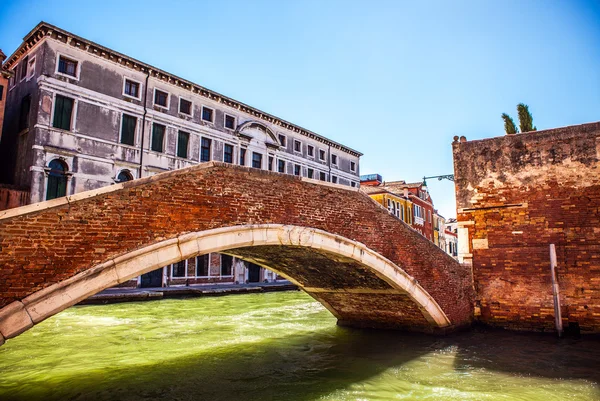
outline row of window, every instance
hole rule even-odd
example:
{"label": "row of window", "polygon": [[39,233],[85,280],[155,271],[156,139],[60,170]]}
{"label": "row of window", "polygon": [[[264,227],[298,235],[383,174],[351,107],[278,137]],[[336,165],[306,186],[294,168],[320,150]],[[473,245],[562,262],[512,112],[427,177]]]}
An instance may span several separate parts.
{"label": "row of window", "polygon": [[171,277],[176,278],[184,278],[193,277],[198,278],[221,277],[231,277],[233,274],[233,257],[229,255],[220,254],[221,260],[219,275],[216,275],[210,271],[210,254],[206,254],[195,257],[195,276],[188,275],[188,260],[184,260],[171,265]]}
{"label": "row of window", "polygon": [[425,209],[421,206],[414,204],[413,206],[414,210],[414,214],[416,218],[417,217],[424,219],[431,223],[432,219],[432,215],[431,210],[426,211],[429,213],[425,214]]}
{"label": "row of window", "polygon": [[[300,140],[294,139],[294,143],[293,148],[294,152],[298,153],[302,153],[302,143]],[[308,144],[306,144],[307,156],[311,157],[315,157],[315,146]],[[281,146],[286,147],[287,139],[285,135],[279,133],[278,138]],[[322,149],[318,149],[319,160],[326,161],[326,151]],[[331,164],[337,165],[338,161],[337,155],[331,153]],[[355,162],[351,162],[351,171],[356,171],[356,166]]]}
{"label": "row of window", "polygon": [[[49,200],[65,196],[67,191],[67,180],[68,166],[62,160],[56,159],[52,159],[48,165],[48,177],[46,191],[46,200]],[[133,175],[127,170],[121,170],[117,176],[116,182],[119,183],[133,180]]]}
{"label": "row of window", "polygon": [[[405,214],[403,204],[394,200],[392,200],[388,198],[387,201],[387,205],[389,213],[390,212],[397,217],[404,221],[405,221]],[[408,217],[407,221],[410,225],[412,223],[412,219],[410,213],[409,213],[407,217]]]}
{"label": "row of window", "polygon": [[[53,121],[53,127],[65,130],[71,130],[74,104],[74,99],[56,94]],[[126,114],[122,114],[122,119],[120,143],[132,146],[135,144],[135,135],[137,123],[137,117]],[[165,124],[153,123],[152,128],[150,150],[157,152],[164,153],[164,143],[166,128]],[[178,132],[176,153],[177,157],[188,158],[188,150],[190,133],[180,130]],[[203,138],[201,146],[200,161],[205,162],[211,160],[210,153],[210,139]],[[228,163],[233,163],[233,146],[229,145],[225,145],[224,154],[224,161]],[[262,155],[257,154],[257,156],[253,155],[252,166],[258,168],[262,168]],[[241,154],[240,165],[245,165],[245,155]],[[337,156],[332,154],[332,164],[337,165]],[[351,162],[351,170],[355,171],[355,163]],[[269,166],[268,170],[273,171],[271,164],[271,160],[269,160]],[[283,173],[281,166],[278,171]]]}
{"label": "row of window", "polygon": [[29,58],[29,55],[27,55],[19,65],[12,70],[13,73],[9,80],[9,89],[15,86],[17,81],[29,80],[35,75],[36,57]]}
{"label": "row of window", "polygon": [[[63,74],[76,78],[78,78],[78,61],[59,55],[57,72]],[[141,100],[141,83],[125,77],[123,91],[124,95]],[[170,94],[155,87],[154,94],[153,105],[165,108],[169,108],[169,104]],[[193,105],[191,101],[185,98],[179,97],[179,113],[192,116]],[[210,123],[214,123],[215,115],[215,110],[206,106],[202,106],[201,113],[201,120]],[[236,126],[236,118],[230,114],[224,113],[224,127],[231,130],[235,130]],[[307,154],[310,158],[315,156],[315,146],[307,144]],[[302,142],[298,140],[294,140],[294,151],[302,153]],[[325,150],[319,149],[318,154],[320,161],[326,161],[326,154]],[[283,134],[279,134],[279,141],[282,146],[286,147],[286,138]],[[337,155],[331,154],[331,163],[337,166]],[[356,171],[356,163],[351,161],[351,171]]]}

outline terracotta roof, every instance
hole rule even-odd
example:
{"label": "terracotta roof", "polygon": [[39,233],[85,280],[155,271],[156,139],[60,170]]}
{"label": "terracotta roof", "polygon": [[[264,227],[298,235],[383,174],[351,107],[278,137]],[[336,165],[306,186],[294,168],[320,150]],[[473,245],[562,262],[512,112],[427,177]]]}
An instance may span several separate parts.
{"label": "terracotta roof", "polygon": [[389,192],[382,187],[380,186],[373,186],[365,185],[361,185],[360,189],[367,194],[373,194]]}

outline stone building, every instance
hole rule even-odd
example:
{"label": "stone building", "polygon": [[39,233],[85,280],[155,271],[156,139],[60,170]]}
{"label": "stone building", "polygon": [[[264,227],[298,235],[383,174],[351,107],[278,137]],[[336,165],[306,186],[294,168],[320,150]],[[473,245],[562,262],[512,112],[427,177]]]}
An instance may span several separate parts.
{"label": "stone building", "polygon": [[454,217],[446,221],[444,225],[445,244],[445,248],[443,248],[446,252],[446,253],[455,258],[458,259],[458,238],[457,234],[458,230],[457,225],[457,221]]}
{"label": "stone building", "polygon": [[[306,177],[342,185],[359,186],[359,152],[308,130],[179,77],[46,23],[42,22],[26,35],[22,43],[3,65],[3,70],[13,75],[6,89],[6,112],[0,149],[0,182],[25,189],[29,197],[27,201],[33,203],[213,160]],[[275,279],[271,273],[246,269],[243,276],[238,272],[239,262],[220,255],[209,255],[165,268],[161,277],[145,277],[139,280],[140,285],[175,283],[253,281]]]}
{"label": "stone building", "polygon": [[446,223],[446,219],[441,215],[439,214],[437,210],[434,210],[433,217],[434,242],[439,248],[445,251],[446,249],[446,243],[445,232],[444,228]]}

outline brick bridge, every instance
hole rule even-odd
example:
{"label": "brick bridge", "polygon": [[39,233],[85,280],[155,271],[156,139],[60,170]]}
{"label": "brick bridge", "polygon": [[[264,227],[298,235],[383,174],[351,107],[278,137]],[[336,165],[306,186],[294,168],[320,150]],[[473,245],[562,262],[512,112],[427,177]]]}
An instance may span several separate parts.
{"label": "brick bridge", "polygon": [[0,213],[0,344],[53,315],[100,291],[162,266],[209,252],[222,252],[268,267],[297,284],[336,316],[339,324],[358,327],[394,328],[422,332],[445,332],[470,323],[472,312],[472,286],[471,273],[418,233],[390,214],[359,190],[293,176],[212,162],[7,211]]}

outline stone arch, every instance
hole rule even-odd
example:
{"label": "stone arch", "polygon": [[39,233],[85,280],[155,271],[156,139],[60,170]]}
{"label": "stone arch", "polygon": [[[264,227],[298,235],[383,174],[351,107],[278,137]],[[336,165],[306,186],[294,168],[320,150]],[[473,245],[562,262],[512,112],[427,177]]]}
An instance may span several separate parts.
{"label": "stone arch", "polygon": [[[236,254],[236,250],[250,247],[278,246],[306,248],[328,253],[337,257],[352,260],[367,268],[396,291],[410,298],[416,305],[433,329],[442,329],[451,325],[450,321],[436,301],[416,281],[400,267],[363,244],[319,229],[277,224],[233,226],[183,234],[177,237],[146,246],[110,259],[72,277],[36,292],[19,301],[15,301],[0,310],[0,338],[13,338],[40,322],[102,290],[119,284],[132,278],[160,267],[202,254],[212,252],[222,252]],[[284,274],[320,302],[335,316],[341,320],[341,315],[316,292],[304,287],[292,277]]]}
{"label": "stone arch", "polygon": [[238,126],[236,130],[237,133],[242,133],[245,129],[255,128],[259,129],[265,132],[271,139],[275,144],[280,144],[276,134],[264,123],[257,121],[251,120],[243,123]]}

